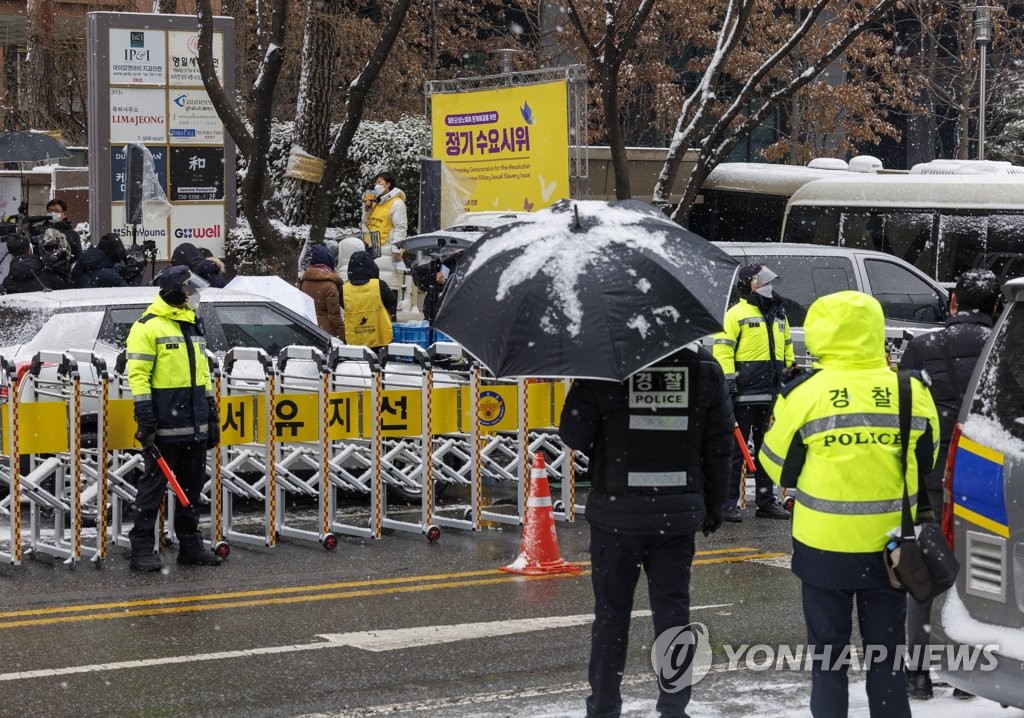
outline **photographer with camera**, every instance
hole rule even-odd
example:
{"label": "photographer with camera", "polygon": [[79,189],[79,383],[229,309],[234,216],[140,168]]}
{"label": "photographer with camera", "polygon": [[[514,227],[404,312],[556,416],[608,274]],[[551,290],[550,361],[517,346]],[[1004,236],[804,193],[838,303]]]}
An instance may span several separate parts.
{"label": "photographer with camera", "polygon": [[3,289],[10,294],[19,293],[56,290],[72,288],[70,280],[61,274],[48,268],[39,256],[32,254],[30,241],[21,234],[7,241],[7,246],[12,258],[7,276],[3,281]]}
{"label": "photographer with camera", "polygon": [[413,272],[414,281],[418,289],[425,293],[422,309],[424,317],[428,322],[433,323],[441,303],[448,279],[456,267],[458,262],[464,254],[464,250],[450,248],[442,251],[441,257],[424,264],[414,267]]}
{"label": "photographer with camera", "polygon": [[47,203],[46,208],[48,215],[48,221],[41,227],[43,234],[48,229],[55,229],[63,234],[68,244],[72,261],[78,260],[83,253],[80,235],[73,227],[67,215],[67,204],[63,199],[55,197]]}
{"label": "photographer with camera", "polygon": [[109,233],[100,238],[97,246],[87,248],[72,270],[72,280],[76,288],[122,287],[128,285],[127,281],[118,270],[117,265],[126,259],[127,252],[120,238],[114,233]]}

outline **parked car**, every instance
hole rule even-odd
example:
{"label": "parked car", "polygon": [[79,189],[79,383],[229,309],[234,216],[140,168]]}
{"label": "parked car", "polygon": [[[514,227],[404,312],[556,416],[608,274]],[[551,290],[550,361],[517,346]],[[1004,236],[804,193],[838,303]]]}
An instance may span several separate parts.
{"label": "parked car", "polygon": [[961,567],[955,586],[948,591],[932,623],[932,641],[962,652],[977,646],[992,646],[990,661],[983,656],[973,667],[946,665],[938,672],[954,686],[1008,706],[1024,708],[1024,367],[1020,349],[1024,344],[1024,277],[1005,284],[1006,307],[997,322],[984,349],[967,390],[951,445],[944,486],[943,531],[953,548]]}
{"label": "parked car", "polygon": [[[0,356],[15,361],[28,360],[39,350],[61,350],[72,348],[93,351],[111,361],[123,348],[130,328],[157,295],[155,286],[110,289],[81,289],[47,292],[36,292],[0,296]],[[332,338],[307,319],[269,298],[238,291],[211,289],[203,292],[199,313],[206,327],[208,349],[221,356],[231,347],[261,347],[273,356],[283,347],[295,344],[313,346],[327,353],[332,345]]]}
{"label": "parked car", "polygon": [[[844,290],[858,290],[874,296],[881,303],[886,321],[887,344],[891,346],[900,344],[905,331],[914,334],[940,328],[948,315],[948,290],[911,264],[889,254],[874,251],[830,246],[766,242],[715,242],[741,264],[765,264],[781,277],[775,281],[776,290],[783,297],[792,330],[795,352],[798,358],[805,357],[802,325],[808,309],[817,297]],[[736,288],[729,304],[736,301]]]}

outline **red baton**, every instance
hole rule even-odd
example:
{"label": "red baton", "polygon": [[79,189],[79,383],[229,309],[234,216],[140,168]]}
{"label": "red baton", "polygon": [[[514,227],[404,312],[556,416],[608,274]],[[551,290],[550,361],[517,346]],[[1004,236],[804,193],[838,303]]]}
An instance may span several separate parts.
{"label": "red baton", "polygon": [[739,424],[734,424],[734,435],[739,445],[742,456],[749,472],[756,472],[756,467],[752,458],[748,450],[746,442],[738,425]]}
{"label": "red baton", "polygon": [[189,507],[190,503],[185,493],[171,469],[157,447],[154,444],[150,449],[158,467],[161,471],[183,507]]}

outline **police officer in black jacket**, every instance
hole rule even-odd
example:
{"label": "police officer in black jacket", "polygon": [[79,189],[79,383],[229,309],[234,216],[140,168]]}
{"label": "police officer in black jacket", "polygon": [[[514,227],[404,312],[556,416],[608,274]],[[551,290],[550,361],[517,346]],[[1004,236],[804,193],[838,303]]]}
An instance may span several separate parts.
{"label": "police officer in black jacket", "polygon": [[[587,716],[619,716],[621,708],[620,684],[625,664],[634,591],[642,565],[646,574],[656,635],[689,624],[689,581],[697,530],[710,534],[720,526],[730,467],[733,437],[733,412],[721,367],[706,350],[693,343],[621,383],[577,379],[567,397],[560,421],[560,435],[568,446],[585,452],[591,458],[586,478],[593,483],[585,514],[591,528],[592,583],[596,599],[589,672],[592,693],[587,700]],[[689,686],[672,693],[662,687],[657,707],[662,716],[683,716],[690,697]]]}

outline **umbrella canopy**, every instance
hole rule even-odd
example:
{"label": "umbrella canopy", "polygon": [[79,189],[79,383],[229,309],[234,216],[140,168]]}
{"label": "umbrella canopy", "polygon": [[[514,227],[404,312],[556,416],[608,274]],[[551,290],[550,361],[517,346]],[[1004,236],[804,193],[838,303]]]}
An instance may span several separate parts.
{"label": "umbrella canopy", "polygon": [[522,220],[492,230],[467,251],[450,280],[434,325],[458,341],[497,376],[569,376],[621,380],[705,335],[721,329],[738,262],[712,244],[668,219],[649,204],[629,200],[616,202],[564,201]]}
{"label": "umbrella canopy", "polygon": [[49,135],[37,132],[27,131],[18,131],[0,135],[0,162],[27,162],[46,161],[70,156],[68,149],[61,143]]}

